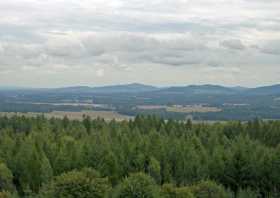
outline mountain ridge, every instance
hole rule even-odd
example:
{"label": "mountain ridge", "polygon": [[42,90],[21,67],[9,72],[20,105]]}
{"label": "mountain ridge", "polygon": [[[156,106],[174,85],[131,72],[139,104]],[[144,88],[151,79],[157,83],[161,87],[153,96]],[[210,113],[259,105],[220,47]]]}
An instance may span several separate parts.
{"label": "mountain ridge", "polygon": [[37,90],[45,92],[70,93],[109,93],[130,93],[153,92],[169,94],[175,93],[174,94],[202,95],[204,94],[225,95],[241,94],[244,95],[276,95],[280,94],[280,84],[276,84],[267,86],[262,86],[253,88],[241,87],[239,86],[231,87],[220,85],[210,84],[196,85],[176,86],[172,86],[160,87],[138,83],[132,83],[128,84],[122,84],[103,86],[98,86],[94,87],[88,86],[74,86],[55,88],[29,88],[23,87],[25,88],[16,87],[18,88],[10,87],[0,87],[0,91],[11,91],[26,90],[35,91]]}

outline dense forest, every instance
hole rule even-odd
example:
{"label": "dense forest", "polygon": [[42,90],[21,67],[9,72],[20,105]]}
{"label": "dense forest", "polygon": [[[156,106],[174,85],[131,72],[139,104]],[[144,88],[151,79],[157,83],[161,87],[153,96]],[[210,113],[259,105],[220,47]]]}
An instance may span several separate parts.
{"label": "dense forest", "polygon": [[118,122],[114,121],[106,122],[102,119],[91,120],[88,116],[81,121],[72,121],[67,118],[61,119],[47,119],[42,116],[31,118],[15,116],[13,117],[0,117],[0,198],[24,197],[55,198],[164,198],[235,198],[280,197],[280,125],[280,121],[267,121],[255,120],[244,123],[238,121],[212,124],[185,122],[170,120],[166,121],[155,116],[137,116],[134,120]]}

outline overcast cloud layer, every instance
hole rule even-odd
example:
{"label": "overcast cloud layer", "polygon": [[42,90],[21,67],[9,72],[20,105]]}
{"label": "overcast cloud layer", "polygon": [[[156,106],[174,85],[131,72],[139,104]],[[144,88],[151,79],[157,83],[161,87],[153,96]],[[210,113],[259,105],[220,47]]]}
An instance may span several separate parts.
{"label": "overcast cloud layer", "polygon": [[6,1],[0,0],[0,86],[10,85],[19,86],[48,87],[83,85],[95,86],[99,85],[137,82],[158,85],[213,84],[255,86],[280,83],[280,0],[129,0],[12,0]]}

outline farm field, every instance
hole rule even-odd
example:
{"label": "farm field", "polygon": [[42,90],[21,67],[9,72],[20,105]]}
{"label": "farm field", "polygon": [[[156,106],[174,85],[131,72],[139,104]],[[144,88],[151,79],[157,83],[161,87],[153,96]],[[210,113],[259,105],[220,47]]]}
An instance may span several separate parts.
{"label": "farm field", "polygon": [[164,105],[140,105],[136,107],[139,109],[146,110],[153,110],[164,109],[168,112],[186,113],[191,113],[195,112],[200,113],[215,112],[219,112],[223,110],[216,107],[211,107],[200,105],[174,105],[170,106]]}
{"label": "farm field", "polygon": [[200,113],[215,112],[219,112],[223,110],[216,107],[210,107],[199,105],[192,105],[184,106],[178,105],[180,106],[175,106],[167,107],[166,110],[170,112],[186,113],[190,113],[195,112]]}

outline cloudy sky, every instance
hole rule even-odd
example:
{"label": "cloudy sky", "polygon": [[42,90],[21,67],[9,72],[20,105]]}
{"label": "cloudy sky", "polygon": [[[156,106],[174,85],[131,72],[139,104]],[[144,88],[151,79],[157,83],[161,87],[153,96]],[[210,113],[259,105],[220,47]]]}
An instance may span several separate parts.
{"label": "cloudy sky", "polygon": [[219,84],[231,86],[240,85],[250,87],[280,83],[280,0],[274,0],[107,0],[0,0],[0,86],[58,87],[63,86],[84,85],[95,86],[136,82],[157,85]]}

